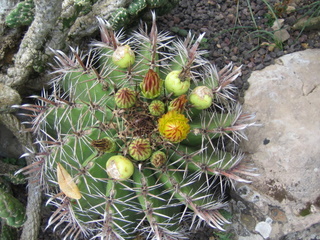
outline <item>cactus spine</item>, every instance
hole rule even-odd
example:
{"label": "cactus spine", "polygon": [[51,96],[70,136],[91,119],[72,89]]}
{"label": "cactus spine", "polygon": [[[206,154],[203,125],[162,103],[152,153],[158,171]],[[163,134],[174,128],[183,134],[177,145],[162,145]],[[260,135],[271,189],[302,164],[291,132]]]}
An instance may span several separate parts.
{"label": "cactus spine", "polygon": [[[222,230],[223,224],[228,222],[218,211],[224,204],[212,189],[215,177],[223,175],[232,180],[247,181],[236,173],[251,174],[240,165],[241,154],[234,156],[222,146],[216,146],[224,137],[236,142],[244,136],[242,130],[251,125],[247,121],[252,119],[251,115],[242,114],[239,105],[232,103],[232,81],[240,75],[240,68],[234,68],[231,64],[219,71],[202,57],[203,52],[198,47],[203,35],[196,39],[190,34],[184,42],[174,39],[166,33],[157,33],[155,16],[153,12],[153,22],[150,32],[141,27],[128,41],[121,42],[108,23],[99,18],[102,42],[94,42],[88,55],[82,56],[72,48],[72,58],[59,51],[55,51],[58,68],[54,72],[59,75],[54,81],[53,94],[47,97],[35,97],[40,101],[39,105],[25,105],[20,108],[33,109],[38,114],[33,121],[33,129],[38,133],[42,154],[37,155],[44,159],[43,174],[50,198],[49,203],[58,206],[48,224],[60,224],[66,221],[66,237],[75,238],[80,235],[110,239],[132,239],[141,234],[151,239],[186,239],[188,232],[179,225],[182,219],[191,216],[190,228],[197,226],[203,222],[214,228]],[[205,86],[211,98],[199,107],[192,103],[189,96],[197,86]],[[112,60],[115,52],[123,46],[130,47],[128,58],[120,65]],[[174,73],[175,81],[188,82],[182,93],[173,94],[170,81],[165,80]],[[157,4],[162,1],[147,1],[148,4]],[[135,54],[133,63],[131,51]],[[123,159],[126,165],[120,165]],[[201,101],[201,97],[194,101]]]}

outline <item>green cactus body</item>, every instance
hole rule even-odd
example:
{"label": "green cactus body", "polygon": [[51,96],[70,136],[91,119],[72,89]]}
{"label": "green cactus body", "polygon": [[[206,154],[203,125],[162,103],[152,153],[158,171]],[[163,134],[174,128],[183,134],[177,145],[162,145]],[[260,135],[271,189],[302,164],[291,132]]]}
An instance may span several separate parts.
{"label": "green cactus body", "polygon": [[123,26],[127,25],[129,22],[129,14],[126,8],[118,8],[112,13],[111,18],[111,23],[114,29],[118,30],[119,29]]}
{"label": "green cactus body", "polygon": [[33,0],[25,0],[25,1],[18,3],[14,9],[6,16],[5,22],[9,27],[13,28],[21,26],[29,26],[32,22],[34,18],[34,17],[35,6]]}
{"label": "green cactus body", "polygon": [[[58,70],[53,93],[48,97],[37,97],[41,106],[34,108],[38,115],[33,122],[42,151],[46,157],[42,173],[49,186],[47,194],[51,197],[49,202],[58,208],[48,223],[61,225],[66,221],[65,238],[81,234],[87,238],[96,237],[115,240],[120,239],[132,239],[141,234],[149,239],[185,239],[189,233],[180,226],[181,222],[191,216],[190,228],[199,226],[202,221],[213,228],[222,229],[223,224],[229,222],[218,213],[224,204],[219,201],[224,193],[223,188],[220,195],[211,191],[218,176],[222,175],[232,180],[247,181],[237,175],[241,154],[234,155],[226,151],[223,144],[219,149],[216,143],[228,138],[235,142],[244,136],[242,130],[249,126],[246,122],[251,119],[250,115],[241,114],[239,106],[233,103],[225,104],[232,98],[230,94],[233,87],[229,84],[239,75],[239,70],[233,72],[230,66],[218,72],[209,62],[200,56],[205,53],[197,49],[203,35],[193,42],[190,35],[183,43],[164,33],[158,34],[153,12],[153,21],[150,33],[145,30],[136,31],[131,39],[122,43],[105,21],[99,19],[102,43],[93,43],[94,47],[87,56],[94,58],[85,60],[73,49],[73,57],[69,57],[55,50],[56,58],[62,69]],[[191,82],[183,96],[176,97],[161,88],[162,80],[173,71],[179,72],[181,77]],[[207,110],[194,109],[188,101],[190,94],[200,83],[208,87],[209,95],[214,95],[213,102]],[[115,48],[127,45],[134,51],[135,61],[124,67],[115,65],[111,59]],[[161,1],[147,1],[157,7]],[[92,65],[93,61],[99,65],[96,70]]]}
{"label": "green cactus body", "polygon": [[3,223],[1,225],[1,234],[0,239],[3,240],[14,240],[18,239],[18,234],[17,229],[9,226]]}
{"label": "green cactus body", "polygon": [[120,8],[113,13],[110,19],[111,25],[112,23],[113,28],[117,30],[123,27],[127,27],[130,23],[134,23],[139,17],[143,17],[144,14],[149,10],[153,10],[159,15],[163,15],[169,12],[178,4],[179,0],[175,0],[171,1],[167,0],[134,0],[129,2],[129,4],[127,8]]}
{"label": "green cactus body", "polygon": [[[163,202],[170,198],[170,195],[163,193],[163,189],[161,184],[157,184],[157,179],[150,169],[143,169],[140,171],[136,171],[133,177],[137,190],[137,194],[139,202],[142,208],[143,212],[150,223],[152,229],[155,229],[157,239],[166,239],[168,235],[174,237],[178,233],[177,230],[179,229],[178,218],[180,211],[178,206],[182,204],[177,199],[173,199],[169,202],[165,203]],[[162,208],[164,204],[166,204],[166,208]]]}
{"label": "green cactus body", "polygon": [[224,134],[230,133],[234,124],[235,124],[237,115],[231,114],[223,114],[215,113],[213,116],[209,113],[204,113],[196,118],[190,123],[191,129],[190,133],[188,134],[187,139],[182,142],[188,146],[199,146],[204,142],[210,139],[217,138]]}
{"label": "green cactus body", "polygon": [[[141,218],[142,214],[140,213],[132,214],[132,209],[135,209],[139,206],[138,201],[134,196],[135,194],[130,190],[132,187],[132,183],[128,182],[122,183],[115,181],[108,181],[106,191],[106,195],[107,201],[105,205],[107,215],[105,215],[103,221],[106,226],[112,226],[112,228],[106,229],[105,233],[106,239],[118,239],[122,237],[124,239],[135,239],[136,235],[134,231],[135,227],[136,227],[135,222],[136,218]],[[121,230],[121,226],[126,226],[126,231]],[[124,202],[123,199],[130,199],[130,201]],[[118,233],[122,233],[121,235]]]}
{"label": "green cactus body", "polygon": [[147,4],[150,8],[155,8],[162,7],[162,6],[167,4],[169,2],[166,0],[146,0]]}
{"label": "green cactus body", "polygon": [[[136,71],[139,72],[140,72],[141,76],[145,76],[151,67],[152,63],[152,61],[156,61],[156,60],[158,57],[158,52],[154,52],[152,48],[152,46],[153,46],[151,42],[149,42],[152,39],[148,39],[148,42],[143,42],[139,45],[139,48],[137,56],[137,61],[138,61],[142,64],[137,65],[136,67]],[[155,67],[157,69],[153,69],[155,72],[159,74],[158,68],[156,66],[152,66]]]}
{"label": "green cactus body", "polygon": [[[111,93],[111,88],[107,86],[107,83],[103,80],[99,80],[94,73],[85,73],[82,71],[77,71],[66,74],[62,83],[62,86],[65,91],[70,92],[70,96],[74,96],[75,99],[71,99],[80,103],[84,102],[97,101],[104,96]],[[115,107],[110,100],[107,105]]]}
{"label": "green cactus body", "polygon": [[[50,134],[55,135],[55,131],[54,128],[59,129],[61,134],[66,134],[80,130],[84,129],[88,126],[91,126],[98,121],[102,123],[107,121],[111,121],[113,117],[112,111],[108,108],[105,107],[94,109],[90,105],[78,104],[76,106],[72,106],[65,104],[61,104],[53,108],[49,108],[45,114],[46,116],[46,120],[47,130]],[[89,111],[92,114],[88,114]],[[112,100],[109,101],[112,102]],[[81,119],[81,121],[78,120]]]}
{"label": "green cactus body", "polygon": [[21,227],[24,223],[26,220],[25,210],[25,206],[17,199],[3,189],[0,188],[0,217],[4,219],[6,222],[6,224],[12,227]]}
{"label": "green cactus body", "polygon": [[139,14],[139,12],[140,12],[146,8],[147,7],[147,3],[146,0],[133,0],[128,7],[128,9],[127,9],[129,14],[133,16],[135,16]]}
{"label": "green cactus body", "polygon": [[212,146],[208,146],[203,150],[204,154],[199,153],[199,149],[194,147],[184,146],[186,145],[180,145],[175,151],[171,153],[171,160],[175,162],[175,166],[182,168],[186,168],[190,170],[190,171],[201,172],[206,174],[213,175],[217,174],[217,171],[221,169],[227,171],[233,167],[237,162],[242,155],[237,156],[230,154],[232,153],[216,150]]}

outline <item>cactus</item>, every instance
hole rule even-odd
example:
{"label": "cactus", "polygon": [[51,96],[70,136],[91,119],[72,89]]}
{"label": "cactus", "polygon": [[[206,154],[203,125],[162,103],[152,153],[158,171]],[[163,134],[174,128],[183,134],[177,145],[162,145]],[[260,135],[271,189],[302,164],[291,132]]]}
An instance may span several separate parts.
{"label": "cactus", "polygon": [[[180,222],[189,219],[190,230],[206,224],[213,228],[223,230],[223,225],[228,222],[219,211],[227,204],[223,200],[226,184],[224,180],[250,182],[240,174],[252,175],[251,169],[240,163],[244,155],[234,150],[229,153],[224,145],[226,139],[230,139],[235,143],[245,137],[243,130],[252,124],[253,115],[241,113],[241,106],[234,101],[233,94],[234,88],[231,83],[241,74],[241,68],[234,67],[231,63],[219,71],[207,60],[201,56],[207,52],[198,49],[203,34],[196,39],[189,33],[185,41],[177,40],[165,33],[158,33],[154,13],[150,32],[143,26],[127,40],[122,42],[123,36],[115,33],[106,21],[98,19],[102,41],[91,43],[92,47],[88,54],[82,55],[75,49],[71,48],[72,53],[70,57],[58,50],[54,50],[57,66],[54,72],[57,76],[53,81],[53,92],[48,97],[45,91],[42,96],[32,96],[39,101],[38,105],[27,104],[18,107],[35,112],[31,129],[37,134],[41,152],[36,154],[37,166],[41,166],[43,181],[49,197],[48,203],[57,207],[49,221],[49,225],[65,226],[64,237],[74,239],[80,236],[105,239],[133,239],[139,235],[152,239],[186,239],[189,231]],[[205,98],[189,96],[196,94],[193,90],[205,86]],[[123,45],[131,49],[125,53],[114,56]],[[172,75],[175,83],[181,84],[183,91],[172,87]],[[219,191],[213,189],[220,178]],[[160,1],[147,1],[155,4]],[[132,52],[135,56],[133,61]]]}
{"label": "cactus", "polygon": [[0,214],[1,224],[0,239],[17,239],[18,228],[22,226],[26,220],[26,208],[18,199],[13,196],[11,186],[10,188],[10,183],[17,184],[23,184],[27,181],[22,173],[15,175],[15,171],[19,169],[23,165],[25,165],[23,161],[12,158],[5,158],[0,160],[0,165],[2,166],[2,170],[0,176]]}
{"label": "cactus", "polygon": [[26,219],[25,211],[25,207],[19,200],[14,197],[4,189],[0,188],[0,217],[6,221],[6,224],[12,227],[21,227],[25,221]]}
{"label": "cactus", "polygon": [[[13,181],[13,183],[18,184],[22,183],[21,175],[18,180],[11,172],[0,177],[0,208],[1,230],[0,239],[16,239],[17,232],[16,228],[18,228],[22,226],[26,220],[26,213],[25,215],[26,210],[24,205],[16,198],[12,194],[12,193],[8,179]],[[15,160],[13,159],[5,159],[8,160]]]}
{"label": "cactus", "polygon": [[[26,0],[17,4],[13,10],[9,12],[9,13],[6,17],[5,22],[8,27],[13,28],[24,26],[29,26],[33,22],[35,13],[35,5],[34,0]],[[92,7],[92,4],[96,1],[86,0],[74,0],[72,4],[77,7],[76,8],[76,13],[69,19],[64,19],[64,23],[65,27],[69,26],[75,19],[78,15],[79,14],[85,14],[89,13]]]}
{"label": "cactus", "polygon": [[121,28],[126,27],[131,23],[136,21],[136,19],[142,17],[144,13],[149,12],[147,11],[154,10],[158,15],[162,15],[165,14],[169,12],[178,4],[179,0],[135,0],[131,1],[127,8],[120,8],[114,11],[110,19],[110,22],[112,26],[115,30],[117,30]]}
{"label": "cactus", "polygon": [[5,22],[8,26],[12,28],[20,26],[27,26],[31,24],[34,18],[34,16],[35,6],[33,0],[25,0],[25,1],[18,3],[14,9],[8,14],[5,20]]}

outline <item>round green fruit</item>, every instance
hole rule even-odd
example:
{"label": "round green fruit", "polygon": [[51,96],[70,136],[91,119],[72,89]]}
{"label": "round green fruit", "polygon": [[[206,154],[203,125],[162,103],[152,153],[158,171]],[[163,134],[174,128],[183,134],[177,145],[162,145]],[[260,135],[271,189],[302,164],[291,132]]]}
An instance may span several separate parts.
{"label": "round green fruit", "polygon": [[213,94],[211,89],[206,86],[199,86],[192,90],[192,91],[189,97],[189,100],[193,107],[199,110],[202,110],[208,108],[212,105],[213,99]]}
{"label": "round green fruit", "polygon": [[110,177],[117,180],[126,180],[130,178],[133,175],[134,171],[134,166],[132,162],[127,158],[123,156],[119,155],[117,155],[109,158],[106,164],[106,169],[107,173],[109,176]]}
{"label": "round green fruit", "polygon": [[116,50],[114,52],[112,56],[113,63],[119,67],[122,68],[127,68],[133,64],[135,60],[135,56],[133,51],[132,50],[129,45],[125,45],[123,46],[118,46]]}
{"label": "round green fruit", "polygon": [[186,93],[189,90],[190,86],[190,78],[185,78],[187,79],[181,80],[179,76],[181,72],[180,70],[173,70],[175,71],[171,71],[166,77],[165,82],[165,87],[168,92],[169,93],[173,93],[174,96],[179,96]]}

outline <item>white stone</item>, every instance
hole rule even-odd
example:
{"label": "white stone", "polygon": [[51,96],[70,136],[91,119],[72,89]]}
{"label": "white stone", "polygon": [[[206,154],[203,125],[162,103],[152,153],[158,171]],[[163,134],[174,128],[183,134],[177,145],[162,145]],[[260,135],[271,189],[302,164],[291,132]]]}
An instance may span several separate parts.
{"label": "white stone", "polygon": [[290,36],[289,32],[285,29],[281,29],[274,32],[274,37],[277,41],[284,42],[290,38]]}
{"label": "white stone", "polygon": [[273,26],[271,28],[276,31],[277,30],[281,29],[283,27],[284,23],[284,19],[276,19],[278,20],[274,21]]}
{"label": "white stone", "polygon": [[265,239],[269,237],[271,232],[272,228],[270,224],[266,222],[259,222],[255,227],[255,231],[256,231]]}
{"label": "white stone", "polygon": [[[320,58],[320,49],[312,49],[286,55],[278,59],[274,65],[269,66],[262,70],[253,72],[249,80],[250,86],[245,95],[244,110],[256,113],[256,122],[262,124],[262,127],[253,127],[247,130],[247,135],[249,140],[243,143],[244,151],[251,153],[250,157],[259,171],[260,176],[254,179],[253,184],[249,186],[253,193],[246,195],[260,194],[260,201],[255,203],[262,213],[267,213],[272,206],[286,213],[280,228],[272,228],[271,239],[275,239],[282,234],[302,230],[320,221],[319,201],[320,197],[320,173],[316,170],[320,165]],[[302,216],[301,211],[307,208],[314,204],[316,210],[312,209],[308,215]]]}

